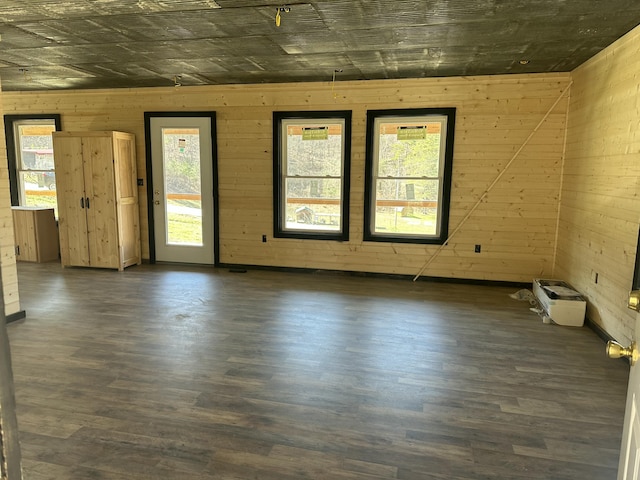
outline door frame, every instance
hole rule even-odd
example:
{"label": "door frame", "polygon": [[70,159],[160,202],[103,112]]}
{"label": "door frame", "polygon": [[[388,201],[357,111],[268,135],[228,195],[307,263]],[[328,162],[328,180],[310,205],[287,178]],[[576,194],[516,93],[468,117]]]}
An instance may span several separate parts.
{"label": "door frame", "polygon": [[213,266],[219,266],[220,261],[219,242],[219,202],[218,173],[216,115],[216,111],[161,111],[159,112],[144,112],[145,136],[146,180],[149,246],[150,263],[155,264],[156,260],[155,231],[155,226],[153,202],[153,171],[151,147],[151,119],[156,118],[179,117],[207,117],[211,120],[212,174],[213,195],[214,261]]}
{"label": "door frame", "polygon": [[635,261],[634,272],[631,289],[634,290],[640,290],[640,228],[639,230],[638,239],[637,243]]}

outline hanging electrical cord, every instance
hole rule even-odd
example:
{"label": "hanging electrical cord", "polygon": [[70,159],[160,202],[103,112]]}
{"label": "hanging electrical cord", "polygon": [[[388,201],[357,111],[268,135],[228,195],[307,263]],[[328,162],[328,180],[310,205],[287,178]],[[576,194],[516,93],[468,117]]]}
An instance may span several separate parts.
{"label": "hanging electrical cord", "polygon": [[333,74],[331,90],[333,98],[336,99],[337,97],[337,95],[334,90],[336,78],[336,74],[339,73],[340,73],[344,70],[340,69],[334,69]]}
{"label": "hanging electrical cord", "polygon": [[414,283],[422,274],[448,244],[450,240],[454,237],[475,211],[480,205],[488,194],[498,182],[506,172],[535,134],[546,120],[551,113],[569,90],[573,82],[570,82],[546,113],[534,129],[514,154],[503,169],[482,194],[474,205],[444,242],[425,263],[413,279]]}

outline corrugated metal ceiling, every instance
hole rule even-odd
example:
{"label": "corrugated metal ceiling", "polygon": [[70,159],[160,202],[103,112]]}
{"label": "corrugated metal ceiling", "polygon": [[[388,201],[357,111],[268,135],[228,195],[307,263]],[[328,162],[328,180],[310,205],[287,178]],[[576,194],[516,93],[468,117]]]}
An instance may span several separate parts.
{"label": "corrugated metal ceiling", "polygon": [[[183,85],[277,82],[328,81],[338,69],[337,80],[395,78],[570,71],[640,23],[640,2],[636,0],[379,0],[328,0],[284,4],[249,0],[4,0],[0,6],[0,76],[4,91],[82,88],[106,88],[172,85],[176,76]],[[275,26],[276,11],[286,5],[291,11],[281,13],[281,26]]]}

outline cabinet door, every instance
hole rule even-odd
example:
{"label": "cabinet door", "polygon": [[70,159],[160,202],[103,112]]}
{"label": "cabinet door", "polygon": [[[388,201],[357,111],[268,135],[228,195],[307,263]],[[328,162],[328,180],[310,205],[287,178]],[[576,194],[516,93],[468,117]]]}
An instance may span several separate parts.
{"label": "cabinet door", "polygon": [[17,247],[16,256],[16,261],[37,261],[37,254],[35,242],[35,225],[33,212],[28,210],[17,210],[12,210],[14,227],[15,243]]}
{"label": "cabinet door", "polygon": [[59,226],[61,257],[62,265],[85,266],[90,266],[89,249],[87,238],[87,219],[85,203],[87,197],[84,187],[83,153],[82,141],[81,137],[65,136],[59,136],[54,134],[53,138],[56,173],[56,181],[57,199],[59,211]]}
{"label": "cabinet door", "polygon": [[111,136],[91,136],[83,138],[83,145],[85,180],[85,187],[88,200],[87,217],[87,232],[91,266],[97,267],[118,268],[119,264],[118,245],[118,228],[116,214],[114,176],[114,161]]}
{"label": "cabinet door", "polygon": [[137,175],[135,151],[135,140],[133,135],[120,132],[114,132],[114,152],[116,208],[117,212],[119,233],[118,239],[121,257],[122,267],[136,264],[140,264],[140,243],[138,197]]}

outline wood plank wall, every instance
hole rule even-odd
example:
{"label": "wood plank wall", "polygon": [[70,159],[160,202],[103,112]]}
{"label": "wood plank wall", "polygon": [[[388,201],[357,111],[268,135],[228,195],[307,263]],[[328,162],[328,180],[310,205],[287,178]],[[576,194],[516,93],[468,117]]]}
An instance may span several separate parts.
{"label": "wood plank wall", "polygon": [[573,81],[568,120],[566,155],[561,203],[556,274],[567,279],[589,298],[588,316],[615,338],[628,343],[632,339],[635,314],[625,307],[632,282],[640,216],[640,204],[638,179],[640,174],[640,55],[640,27],[636,29],[572,72]]}
{"label": "wood plank wall", "polygon": [[[371,109],[433,107],[457,107],[457,115],[450,231],[454,229],[526,139],[571,80],[568,74],[519,75],[348,82],[336,82],[335,96],[329,83],[250,85],[50,92],[3,92],[6,114],[61,113],[64,130],[120,130],[136,133],[139,176],[145,178],[143,115],[144,111],[184,111],[209,110],[217,111],[220,195],[220,258],[223,263],[328,269],[414,275],[438,247],[419,245],[372,243],[362,241],[366,110]],[[550,275],[553,267],[567,101],[563,98],[482,205],[424,273],[428,276],[530,282],[534,277]],[[333,109],[352,109],[353,117],[350,242],[272,239],[272,111]],[[143,259],[149,256],[146,189],[142,186],[140,194]],[[474,253],[474,244],[482,244],[482,253]],[[261,242],[263,233],[268,235],[268,243]]]}
{"label": "wood plank wall", "polygon": [[[1,277],[4,299],[5,314],[10,315],[19,312],[20,308],[15,250],[15,242],[10,197],[6,147],[4,128],[0,128],[0,266],[2,273]],[[3,115],[3,108],[2,99],[0,96],[0,116]]]}

